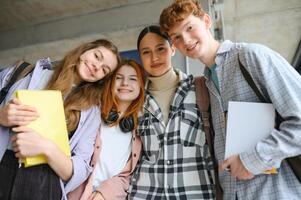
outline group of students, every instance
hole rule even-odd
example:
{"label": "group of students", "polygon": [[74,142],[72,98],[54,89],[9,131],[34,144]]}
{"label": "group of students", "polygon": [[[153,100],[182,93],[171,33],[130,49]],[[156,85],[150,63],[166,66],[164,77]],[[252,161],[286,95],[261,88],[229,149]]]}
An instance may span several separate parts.
{"label": "group of students", "polygon": [[[108,40],[102,39],[81,45],[68,53],[55,67],[49,59],[38,60],[33,71],[28,75],[14,84],[0,107],[0,199],[36,199],[84,199],[90,200],[131,199],[216,199],[215,163],[219,164],[218,178],[223,192],[223,199],[301,199],[301,185],[285,159],[301,154],[301,77],[280,55],[268,48],[257,44],[233,43],[228,40],[220,43],[214,39],[210,31],[211,19],[203,10],[197,0],[177,0],[162,11],[160,18],[160,26],[147,26],[140,33],[137,40],[137,48],[142,62],[142,66],[133,60],[124,60],[120,58],[117,47]],[[263,96],[271,102],[283,120],[278,129],[274,129],[268,137],[258,142],[254,148],[224,160],[228,101],[261,102],[243,77],[240,67],[240,63],[245,66]],[[16,89],[49,89],[60,90],[63,95],[65,112],[71,150],[71,159],[63,154],[54,143],[25,126],[39,116],[35,108],[24,105],[13,96]],[[209,150],[199,109],[196,103],[196,89],[194,76],[185,74],[172,66],[171,60],[176,48],[186,56],[198,60],[206,65],[204,74],[210,97],[213,130],[214,156]],[[19,164],[19,159],[42,154],[47,158],[47,164],[26,168]],[[13,68],[7,68],[0,72],[0,89],[5,86],[13,72]],[[277,167],[278,174],[264,174],[263,171]]]}

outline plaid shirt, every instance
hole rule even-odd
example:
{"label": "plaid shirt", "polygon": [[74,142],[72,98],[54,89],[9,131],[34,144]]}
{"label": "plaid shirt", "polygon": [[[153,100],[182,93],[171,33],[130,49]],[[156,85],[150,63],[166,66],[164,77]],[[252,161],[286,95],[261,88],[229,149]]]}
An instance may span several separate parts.
{"label": "plaid shirt", "polygon": [[213,171],[213,167],[200,117],[200,113],[196,105],[195,88],[193,76],[188,76],[181,72],[177,72],[180,78],[180,82],[170,106],[169,119],[165,126],[161,111],[156,101],[148,91],[146,94],[146,100],[144,106],[144,113],[140,120],[138,129],[143,145],[143,151],[141,159],[132,178],[129,199],[214,199]]}
{"label": "plaid shirt", "polygon": [[[212,116],[215,133],[215,153],[219,163],[224,160],[225,151],[226,129],[225,125],[224,112],[228,110],[228,101],[261,102],[245,80],[239,67],[238,60],[238,54],[241,61],[250,74],[263,95],[272,102],[276,109],[285,120],[281,124],[280,131],[274,129],[271,133],[269,137],[257,143],[256,147],[239,155],[245,167],[256,176],[252,179],[247,181],[239,181],[230,177],[230,173],[226,172],[222,172],[219,176],[224,192],[224,199],[229,200],[240,199],[244,200],[248,199],[275,199],[279,200],[286,199],[301,199],[301,185],[296,178],[288,164],[284,159],[301,154],[301,77],[279,54],[261,45],[254,44],[234,43],[226,40],[219,48],[215,61],[217,65],[216,69],[219,82],[220,94],[216,89],[206,70],[205,73],[207,80],[206,84],[210,92]],[[278,168],[278,174],[272,175],[264,175],[262,172],[273,167]]]}

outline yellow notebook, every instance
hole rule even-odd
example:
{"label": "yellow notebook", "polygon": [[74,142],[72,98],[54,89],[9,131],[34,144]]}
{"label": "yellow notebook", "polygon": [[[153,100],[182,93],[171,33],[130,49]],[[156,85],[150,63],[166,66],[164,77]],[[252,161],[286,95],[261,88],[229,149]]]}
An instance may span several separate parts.
{"label": "yellow notebook", "polygon": [[[16,97],[20,100],[22,104],[28,105],[36,108],[40,116],[34,121],[27,125],[27,127],[31,128],[44,137],[51,140],[69,157],[71,156],[67,129],[64,111],[62,95],[60,91],[52,90],[17,90],[16,93]],[[43,155],[37,155],[39,156],[25,158],[24,161],[25,167],[28,167],[44,163],[48,163]]]}

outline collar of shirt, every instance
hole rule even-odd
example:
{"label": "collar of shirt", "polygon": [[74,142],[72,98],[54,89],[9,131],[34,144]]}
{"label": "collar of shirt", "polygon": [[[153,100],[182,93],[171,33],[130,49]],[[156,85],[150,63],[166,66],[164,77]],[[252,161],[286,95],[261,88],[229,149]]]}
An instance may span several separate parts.
{"label": "collar of shirt", "polygon": [[222,64],[224,60],[224,56],[221,56],[230,51],[234,44],[234,43],[229,40],[224,40],[226,41],[222,42],[216,54],[215,62],[217,66],[220,66]]}
{"label": "collar of shirt", "polygon": [[[179,84],[175,92],[175,95],[171,103],[171,105],[175,107],[176,109],[180,104],[180,103],[184,98],[191,85],[191,83],[193,80],[193,79],[192,75],[188,75],[177,69],[174,69],[176,73],[179,77]],[[157,103],[153,97],[148,90],[148,87],[146,87],[146,96],[144,105],[144,109],[148,110],[151,113],[159,119],[160,119],[162,114]],[[145,85],[148,86],[148,84]]]}
{"label": "collar of shirt", "polygon": [[[189,76],[178,69],[173,69],[178,76],[179,78],[179,82],[187,78]],[[145,90],[148,90],[150,82],[151,81],[147,78],[145,86]]]}
{"label": "collar of shirt", "polygon": [[222,42],[216,54],[215,63],[216,64],[210,71],[210,69],[207,65],[204,71],[204,75],[207,80],[210,76],[211,72],[214,68],[215,71],[222,64],[224,60],[224,56],[223,55],[228,52],[229,52],[232,47],[233,47],[234,43],[229,40],[224,40],[226,41]]}

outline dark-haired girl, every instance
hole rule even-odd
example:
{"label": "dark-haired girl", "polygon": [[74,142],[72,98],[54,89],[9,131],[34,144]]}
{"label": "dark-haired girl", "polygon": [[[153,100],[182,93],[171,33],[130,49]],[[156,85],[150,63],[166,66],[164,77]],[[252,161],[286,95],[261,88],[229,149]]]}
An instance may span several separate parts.
{"label": "dark-haired girl", "polygon": [[138,132],[144,147],[141,159],[132,178],[130,193],[130,199],[214,199],[213,165],[206,141],[203,123],[200,117],[200,112],[196,104],[195,82],[193,77],[173,68],[170,58],[174,55],[175,51],[167,35],[161,33],[159,26],[148,26],[141,31],[138,39],[137,46],[145,71],[148,73],[146,85],[146,94],[143,115],[139,121]]}

